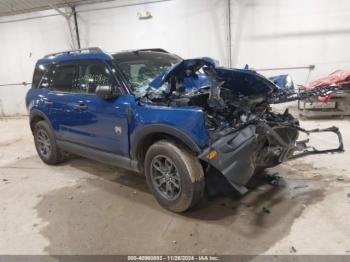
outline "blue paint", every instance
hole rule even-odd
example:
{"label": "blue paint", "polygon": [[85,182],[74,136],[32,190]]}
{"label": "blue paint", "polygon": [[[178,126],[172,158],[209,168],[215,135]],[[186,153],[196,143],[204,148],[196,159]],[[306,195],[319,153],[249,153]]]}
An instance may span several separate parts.
{"label": "blue paint", "polygon": [[[169,68],[162,73],[153,80],[149,85],[154,88],[159,88],[167,81],[173,76],[176,75],[178,78],[183,79],[186,77],[186,70],[189,69],[196,71],[205,65],[206,66],[214,67],[218,65],[218,62],[211,58],[205,57],[201,58],[199,58],[193,59],[183,60],[180,62]],[[202,76],[206,77],[205,75]]]}
{"label": "blue paint", "polygon": [[[52,91],[45,87],[33,87],[27,92],[26,102],[29,112],[39,111],[43,113],[51,123],[55,136],[59,139],[68,141],[124,156],[130,157],[130,150],[140,131],[149,125],[160,124],[178,130],[198,146],[203,149],[206,145],[209,136],[204,121],[204,113],[200,108],[187,106],[179,107],[166,107],[146,104],[136,101],[131,89],[112,100],[104,100],[94,94],[72,93],[67,93]],[[224,81],[223,87],[232,89],[234,93],[244,95],[265,94],[273,91],[276,87],[271,81],[253,71],[245,69],[231,69],[219,67],[217,61],[210,58],[196,58],[182,61],[163,72],[150,83],[152,87],[159,88],[174,75],[182,82],[186,90],[192,90],[211,85],[213,81],[204,73],[189,74],[189,69],[195,72],[204,66],[214,68],[219,79]],[[114,59],[109,55],[102,52],[101,53],[63,54],[51,57],[46,57],[38,61],[37,65],[57,64],[64,62],[86,60],[95,60],[110,61]],[[87,110],[81,110],[76,108],[76,104],[86,104]],[[48,105],[48,101],[52,104]]]}
{"label": "blue paint", "polygon": [[[203,148],[208,138],[208,133],[204,125],[203,111],[195,107],[188,107],[184,108],[176,107],[162,107],[136,103],[134,95],[122,95],[113,100],[104,100],[94,95],[70,94],[66,93],[52,92],[44,88],[41,89],[33,88],[29,90],[26,98],[29,111],[38,110],[44,113],[48,118],[54,130],[55,136],[59,139],[76,143],[97,149],[125,156],[130,156],[130,145],[135,139],[135,134],[147,125],[156,124],[163,124],[175,128],[185,134],[200,147]],[[84,111],[73,108],[76,103],[83,103],[88,106],[88,110]],[[44,104],[45,99],[54,103],[50,107]],[[132,118],[128,124],[128,109],[131,110]],[[122,133],[117,135],[115,129],[116,126],[121,128]]]}
{"label": "blue paint", "polygon": [[133,111],[133,120],[130,126],[130,137],[132,143],[135,138],[134,134],[138,133],[139,130],[148,125],[155,124],[163,124],[167,126],[173,127],[185,134],[200,147],[203,148],[208,138],[208,133],[205,127],[203,111],[196,107],[169,107],[155,106],[144,104],[137,105],[139,104],[134,103],[132,107]]}
{"label": "blue paint", "polygon": [[[156,88],[160,88],[163,84],[171,79],[171,77],[175,76],[179,82],[182,82],[186,89],[191,90],[210,85],[211,81],[207,75],[198,71],[200,69],[204,66],[210,67],[214,69],[219,80],[224,82],[223,87],[232,90],[234,94],[247,96],[261,94],[267,94],[273,92],[279,88],[276,85],[268,79],[247,67],[244,69],[236,69],[221,67],[219,67],[217,62],[210,58],[204,57],[206,58],[200,58],[184,60],[168,69],[155,78],[150,84],[151,87]],[[189,71],[197,73],[189,75]]]}
{"label": "blue paint", "polygon": [[105,61],[109,61],[113,60],[113,57],[103,52],[98,52],[96,53],[75,53],[58,55],[56,56],[46,57],[38,60],[37,64],[50,64],[64,62],[74,61],[81,60],[96,59]]}
{"label": "blue paint", "polygon": [[282,74],[284,75],[280,75],[269,77],[269,81],[270,79],[278,88],[282,90],[289,89],[293,90],[294,88],[294,84],[288,74]]}

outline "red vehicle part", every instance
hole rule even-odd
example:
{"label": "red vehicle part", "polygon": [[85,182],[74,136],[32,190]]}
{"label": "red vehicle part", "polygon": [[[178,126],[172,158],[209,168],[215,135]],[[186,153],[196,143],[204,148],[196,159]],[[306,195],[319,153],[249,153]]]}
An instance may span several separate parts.
{"label": "red vehicle part", "polygon": [[[334,84],[336,85],[344,83],[350,81],[350,70],[338,70],[327,76],[319,79],[312,82],[308,83],[304,86],[306,90],[310,90],[316,88],[324,87],[329,86]],[[331,100],[331,95],[323,97],[318,97],[318,101],[326,103]]]}

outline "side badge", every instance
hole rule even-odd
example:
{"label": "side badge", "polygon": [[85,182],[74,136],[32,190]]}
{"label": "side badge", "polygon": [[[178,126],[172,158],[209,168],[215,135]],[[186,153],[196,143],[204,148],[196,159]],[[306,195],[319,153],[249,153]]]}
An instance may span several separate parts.
{"label": "side badge", "polygon": [[114,128],[115,132],[117,135],[121,135],[122,133],[122,128],[119,126],[115,126]]}

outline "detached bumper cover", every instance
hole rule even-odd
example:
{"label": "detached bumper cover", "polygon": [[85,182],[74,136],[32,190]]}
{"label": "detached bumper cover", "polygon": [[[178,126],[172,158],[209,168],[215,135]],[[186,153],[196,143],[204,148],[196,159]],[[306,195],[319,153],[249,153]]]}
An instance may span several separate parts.
{"label": "detached bumper cover", "polygon": [[[332,127],[324,129],[305,130],[297,126],[285,125],[278,125],[273,127],[266,123],[259,123],[259,125],[249,125],[239,130],[224,136],[219,139],[207,148],[199,155],[199,159],[204,160],[221,172],[235,189],[242,193],[248,191],[245,187],[246,184],[254,174],[258,167],[266,168],[274,166],[282,162],[312,154],[334,153],[344,151],[342,137],[337,127]],[[318,150],[314,147],[308,145],[309,139],[300,141],[296,141],[299,132],[303,132],[307,134],[319,132],[332,132],[337,135],[339,142],[339,147],[325,150]],[[217,156],[211,159],[206,156],[213,150],[217,150]]]}

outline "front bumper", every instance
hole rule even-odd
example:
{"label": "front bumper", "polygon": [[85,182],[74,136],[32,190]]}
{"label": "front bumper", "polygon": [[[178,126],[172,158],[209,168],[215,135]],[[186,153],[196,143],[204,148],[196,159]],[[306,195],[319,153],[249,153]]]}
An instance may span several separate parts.
{"label": "front bumper", "polygon": [[[320,129],[306,130],[294,125],[282,124],[270,124],[264,122],[257,124],[251,124],[237,131],[234,131],[220,138],[208,147],[199,155],[199,159],[203,160],[223,174],[233,187],[241,193],[244,193],[248,190],[244,187],[257,170],[277,165],[285,161],[313,154],[333,153],[344,151],[342,136],[337,127],[332,127],[324,129]],[[309,139],[297,141],[299,132],[303,132],[307,134],[323,132],[332,132],[337,135],[339,144],[338,148],[332,148],[324,150],[317,150],[315,147],[308,145]],[[215,151],[216,156],[212,158],[210,153]]]}

